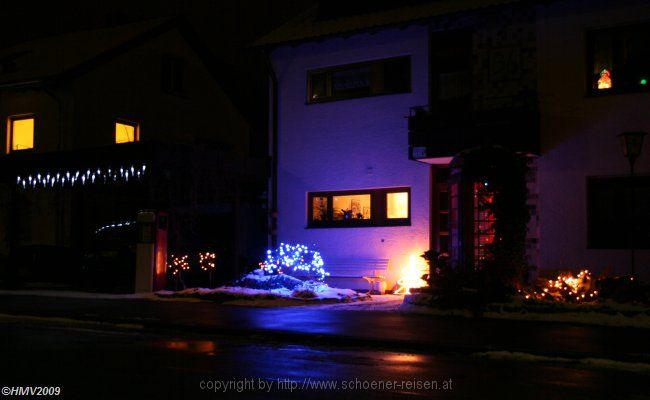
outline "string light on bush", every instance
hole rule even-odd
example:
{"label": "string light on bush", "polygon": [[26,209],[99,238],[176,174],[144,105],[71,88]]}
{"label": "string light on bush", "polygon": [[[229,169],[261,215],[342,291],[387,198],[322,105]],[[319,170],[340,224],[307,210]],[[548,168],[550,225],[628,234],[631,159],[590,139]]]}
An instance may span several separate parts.
{"label": "string light on bush", "polygon": [[592,279],[590,270],[583,269],[575,277],[571,272],[558,275],[555,280],[552,279],[547,281],[545,286],[539,290],[530,290],[520,291],[523,295],[525,299],[548,300],[575,302],[593,301],[597,299],[598,295],[598,291],[594,289],[596,280]]}
{"label": "string light on bush", "polygon": [[212,252],[201,252],[197,255],[199,255],[199,265],[202,270],[206,271],[213,270],[215,267],[216,254]]}
{"label": "string light on bush", "polygon": [[188,260],[188,256],[186,255],[177,256],[172,254],[170,257],[170,261],[167,267],[171,271],[172,275],[178,275],[184,271],[189,270],[190,266]]}
{"label": "string light on bush", "polygon": [[138,180],[142,178],[148,168],[144,163],[137,165],[121,166],[116,169],[110,167],[106,168],[68,170],[48,172],[48,171],[30,174],[26,176],[17,175],[16,180],[16,184],[23,189],[52,188],[56,186],[63,187],[72,187],[82,185],[100,183],[113,183],[122,182],[126,183],[134,179]]}
{"label": "string light on bush", "polygon": [[318,280],[322,280],[330,274],[324,268],[324,262],[319,252],[315,251],[309,250],[307,246],[300,244],[294,245],[281,243],[279,247],[273,250],[267,250],[266,260],[259,265],[267,274],[288,274],[294,276],[314,277]]}

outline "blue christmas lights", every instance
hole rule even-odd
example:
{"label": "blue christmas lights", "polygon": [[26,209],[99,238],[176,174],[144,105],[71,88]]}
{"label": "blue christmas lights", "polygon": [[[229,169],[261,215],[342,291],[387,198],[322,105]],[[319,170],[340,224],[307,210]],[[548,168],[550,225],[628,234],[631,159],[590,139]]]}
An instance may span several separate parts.
{"label": "blue christmas lights", "polygon": [[121,221],[123,222],[118,222],[105,225],[102,226],[95,230],[95,232],[94,232],[96,235],[106,230],[111,229],[125,227],[133,225],[135,225],[136,221]]}
{"label": "blue christmas lights", "polygon": [[325,271],[323,260],[319,252],[310,250],[305,246],[300,244],[294,245],[282,243],[276,250],[267,250],[266,260],[260,264],[261,268],[268,274],[286,274],[294,276],[299,276],[314,277],[321,282],[329,273]]}

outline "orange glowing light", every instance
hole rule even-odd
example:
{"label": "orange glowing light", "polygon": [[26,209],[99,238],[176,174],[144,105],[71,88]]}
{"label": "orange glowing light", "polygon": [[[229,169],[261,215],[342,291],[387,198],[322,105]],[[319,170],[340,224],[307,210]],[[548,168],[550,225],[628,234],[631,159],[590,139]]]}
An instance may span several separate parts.
{"label": "orange glowing light", "polygon": [[34,118],[12,118],[10,121],[10,151],[17,151],[31,149],[34,147]]}
{"label": "orange glowing light", "polygon": [[604,69],[600,72],[599,80],[598,78],[597,84],[597,88],[600,90],[608,89],[612,88],[612,82],[610,70]]}
{"label": "orange glowing light", "polygon": [[393,293],[398,294],[410,294],[410,290],[413,288],[418,288],[427,286],[427,282],[422,279],[422,276],[428,272],[428,267],[425,261],[415,254],[410,254],[408,264],[402,271],[402,276],[398,279],[397,283],[400,287]]}
{"label": "orange glowing light", "polygon": [[122,122],[115,122],[115,143],[118,144],[122,143],[135,142],[139,140],[139,135],[138,128],[137,124],[134,124]]}

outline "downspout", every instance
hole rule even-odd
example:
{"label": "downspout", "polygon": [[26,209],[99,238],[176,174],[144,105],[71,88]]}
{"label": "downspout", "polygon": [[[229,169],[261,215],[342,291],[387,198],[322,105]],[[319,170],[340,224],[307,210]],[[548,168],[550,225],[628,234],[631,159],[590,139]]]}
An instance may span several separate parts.
{"label": "downspout", "polygon": [[273,248],[277,247],[278,197],[277,193],[278,181],[278,80],[268,51],[263,51],[268,73],[271,83],[271,92],[270,96],[271,106],[271,122],[269,143],[271,147],[270,152],[271,162],[270,205],[267,197],[267,209],[269,210],[270,224],[269,231],[270,239],[270,243]]}

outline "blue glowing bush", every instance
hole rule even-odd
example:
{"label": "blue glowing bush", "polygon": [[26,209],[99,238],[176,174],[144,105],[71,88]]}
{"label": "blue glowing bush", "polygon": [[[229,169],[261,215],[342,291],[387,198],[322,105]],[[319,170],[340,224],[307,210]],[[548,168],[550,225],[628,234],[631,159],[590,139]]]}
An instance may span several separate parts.
{"label": "blue glowing bush", "polygon": [[322,281],[329,273],[325,271],[323,260],[319,252],[310,250],[305,246],[300,244],[294,245],[281,243],[279,247],[274,250],[268,250],[266,260],[259,265],[268,275],[285,274],[295,277],[311,279]]}

